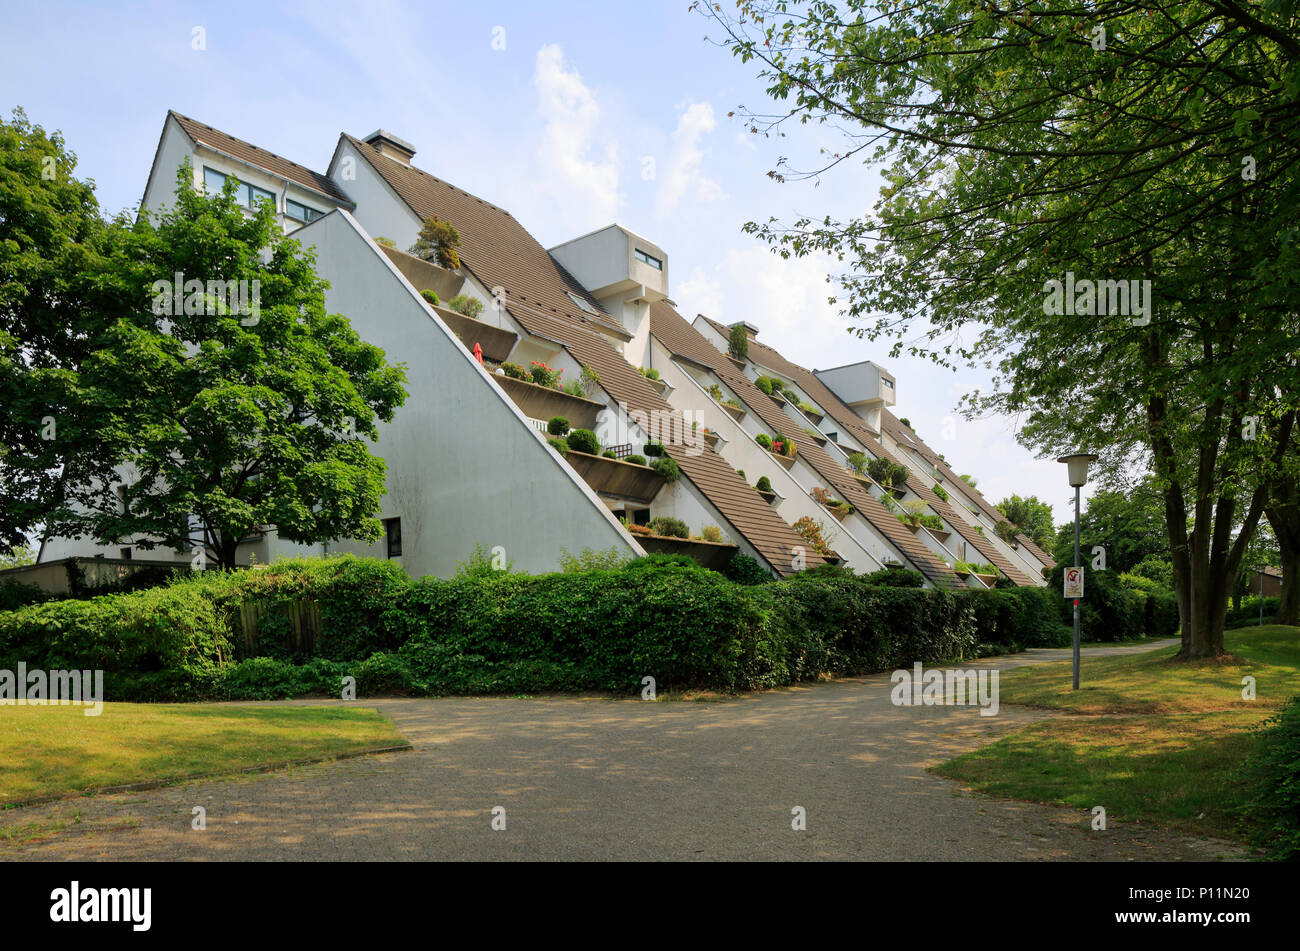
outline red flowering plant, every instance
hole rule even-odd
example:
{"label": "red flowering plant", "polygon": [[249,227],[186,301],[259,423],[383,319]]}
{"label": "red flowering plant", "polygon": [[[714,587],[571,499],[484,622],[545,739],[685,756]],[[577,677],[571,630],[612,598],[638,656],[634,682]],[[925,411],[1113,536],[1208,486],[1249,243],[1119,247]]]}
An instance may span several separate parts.
{"label": "red flowering plant", "polygon": [[556,370],[542,361],[532,361],[530,371],[534,383],[551,388],[560,389],[563,370]]}

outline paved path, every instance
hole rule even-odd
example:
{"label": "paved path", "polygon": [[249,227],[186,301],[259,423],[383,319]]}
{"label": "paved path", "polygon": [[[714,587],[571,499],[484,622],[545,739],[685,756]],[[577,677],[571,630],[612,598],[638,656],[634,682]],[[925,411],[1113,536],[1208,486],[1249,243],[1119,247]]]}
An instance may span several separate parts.
{"label": "paved path", "polygon": [[[1234,858],[1234,846],[1114,823],[1104,832],[1092,832],[1086,812],[980,798],[926,772],[927,767],[1046,715],[1005,705],[996,717],[980,717],[975,708],[892,706],[888,675],[874,675],[759,694],[722,702],[643,702],[638,700],[461,698],[382,700],[356,704],[382,710],[412,742],[415,751],[352,759],[239,779],[73,801],[0,813],[0,826],[71,822],[43,840],[0,849],[5,859],[216,860],[691,860],[1013,860],[1036,859],[1123,860]],[[1040,650],[978,663],[1003,668],[1069,657],[1069,651]],[[198,804],[207,810],[207,830],[191,830],[191,809]],[[792,807],[806,809],[807,831],[791,830]],[[492,830],[492,809],[505,807],[506,830]],[[1145,648],[1096,648],[1090,656]]]}

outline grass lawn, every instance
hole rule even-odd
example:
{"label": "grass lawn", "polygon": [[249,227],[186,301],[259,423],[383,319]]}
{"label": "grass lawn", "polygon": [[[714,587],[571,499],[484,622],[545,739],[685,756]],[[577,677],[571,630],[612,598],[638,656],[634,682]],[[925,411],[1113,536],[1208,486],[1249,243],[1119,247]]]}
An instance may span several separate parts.
{"label": "grass lawn", "polygon": [[[1000,684],[1000,702],[1051,708],[1071,715],[1041,722],[937,767],[934,771],[989,795],[1090,808],[1104,805],[1108,819],[1158,823],[1181,831],[1237,838],[1243,831],[1231,810],[1245,792],[1234,773],[1253,744],[1252,732],[1289,697],[1300,693],[1300,628],[1277,626],[1239,628],[1226,634],[1225,647],[1233,656],[1223,662],[1173,662],[1174,647],[1128,656],[1083,658],[1080,691],[1070,691],[1069,662],[1041,665],[1003,673]],[[1256,700],[1242,699],[1244,676],[1256,678]]]}
{"label": "grass lawn", "polygon": [[73,794],[96,788],[148,781],[164,781],[198,775],[234,773],[246,768],[402,745],[405,741],[390,722],[372,709],[327,707],[240,707],[236,706],[106,703],[99,717],[86,717],[82,708],[73,706],[0,706],[0,805],[39,797]]}

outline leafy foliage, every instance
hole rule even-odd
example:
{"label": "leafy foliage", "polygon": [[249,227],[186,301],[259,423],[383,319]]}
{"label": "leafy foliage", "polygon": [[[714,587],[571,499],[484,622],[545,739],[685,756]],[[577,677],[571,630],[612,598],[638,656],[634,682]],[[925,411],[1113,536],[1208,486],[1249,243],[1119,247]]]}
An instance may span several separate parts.
{"label": "leafy foliage", "polygon": [[457,249],[461,243],[460,235],[454,226],[435,215],[424,221],[416,241],[409,249],[409,253],[448,269],[455,270],[461,267]]}
{"label": "leafy foliage", "polygon": [[745,360],[748,356],[748,335],[743,326],[739,324],[731,327],[729,331],[728,352],[731,356],[739,360]]}

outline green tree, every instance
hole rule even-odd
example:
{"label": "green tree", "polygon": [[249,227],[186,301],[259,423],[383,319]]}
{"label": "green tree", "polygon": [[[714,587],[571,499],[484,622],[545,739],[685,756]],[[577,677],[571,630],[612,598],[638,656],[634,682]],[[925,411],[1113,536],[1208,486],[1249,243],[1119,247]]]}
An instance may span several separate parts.
{"label": "green tree", "polygon": [[119,479],[99,485],[88,506],[64,508],[50,517],[50,532],[70,536],[90,535],[105,544],[124,540],[145,550],[160,545],[186,552],[200,546],[220,566],[234,566],[238,542],[271,525],[286,540],[307,543],[345,536],[373,540],[382,531],[376,516],[384,489],[385,461],[370,454],[365,440],[377,438],[376,420],[390,420],[405,398],[403,369],[388,365],[381,350],[360,340],[344,316],[325,312],[324,283],[314,272],[314,255],[283,234],[269,203],[248,215],[235,203],[233,179],[219,196],[198,195],[188,163],[179,171],[175,205],[154,223],[147,216],[119,236],[100,287],[118,317],[105,338],[106,346],[84,362],[79,381],[84,413],[95,419],[121,467]]}
{"label": "green tree", "polygon": [[1281,566],[1282,577],[1279,607],[1274,623],[1294,625],[1300,624],[1300,446],[1293,441],[1282,465],[1270,485],[1270,496],[1265,512],[1273,543],[1271,550],[1255,552],[1253,559],[1248,558],[1247,563],[1252,567],[1258,567],[1265,562]]}
{"label": "green tree", "polygon": [[748,355],[748,335],[744,327],[740,324],[730,327],[729,334],[728,353],[738,360],[745,360]]}
{"label": "green tree", "polygon": [[27,545],[18,545],[6,551],[0,550],[0,570],[34,564],[37,558]]}
{"label": "green tree", "polygon": [[112,320],[92,301],[109,231],[100,216],[92,184],[75,177],[76,159],[59,133],[47,133],[18,109],[9,121],[0,120],[0,407],[0,549],[25,544],[27,536],[56,506],[85,500],[78,480],[112,472],[111,461],[95,439],[95,421],[79,411],[78,375],[82,365],[102,344],[102,335]]}
{"label": "green tree", "polygon": [[[1091,497],[1080,517],[1080,534],[1081,556],[1085,565],[1092,564],[1094,546],[1101,546],[1105,551],[1105,567],[1118,573],[1131,571],[1135,566],[1149,558],[1170,559],[1162,495],[1150,479],[1130,491],[1099,490]],[[1060,526],[1051,549],[1058,564],[1073,564],[1074,527],[1071,521]]]}
{"label": "green tree", "polygon": [[[1054,542],[1055,534],[1052,509],[1050,505],[1039,500],[1034,496],[1022,497],[1014,494],[998,503],[996,507],[1006,518],[1014,528],[1023,533],[1042,549],[1050,550]],[[1011,532],[1012,540],[1016,532]],[[1004,535],[1004,540],[1011,541]]]}
{"label": "green tree", "polygon": [[[997,386],[967,402],[968,412],[1021,414],[1020,440],[1047,455],[1086,445],[1103,456],[1099,477],[1116,483],[1128,466],[1149,460],[1163,498],[1185,658],[1220,655],[1229,591],[1291,438],[1300,394],[1297,315],[1300,311],[1300,257],[1295,215],[1300,188],[1300,42],[1292,4],[1243,5],[1212,0],[1133,0],[1104,8],[1002,6],[977,0],[928,0],[883,8],[866,0],[742,0],[734,16],[715,3],[696,7],[719,24],[737,58],[758,64],[777,111],[743,113],[755,133],[778,135],[787,123],[826,123],[845,131],[843,148],[827,148],[811,176],[856,156],[880,164],[885,183],[872,213],[860,219],[813,218],[746,225],[784,255],[830,254],[840,263],[846,311],[861,333],[944,363],[981,361],[997,367]],[[781,182],[798,176],[796,166],[783,156],[771,174]]]}
{"label": "green tree", "polygon": [[458,231],[450,222],[445,221],[434,215],[424,221],[416,241],[409,249],[409,253],[448,269],[454,270],[460,267],[458,251],[461,241]]}

